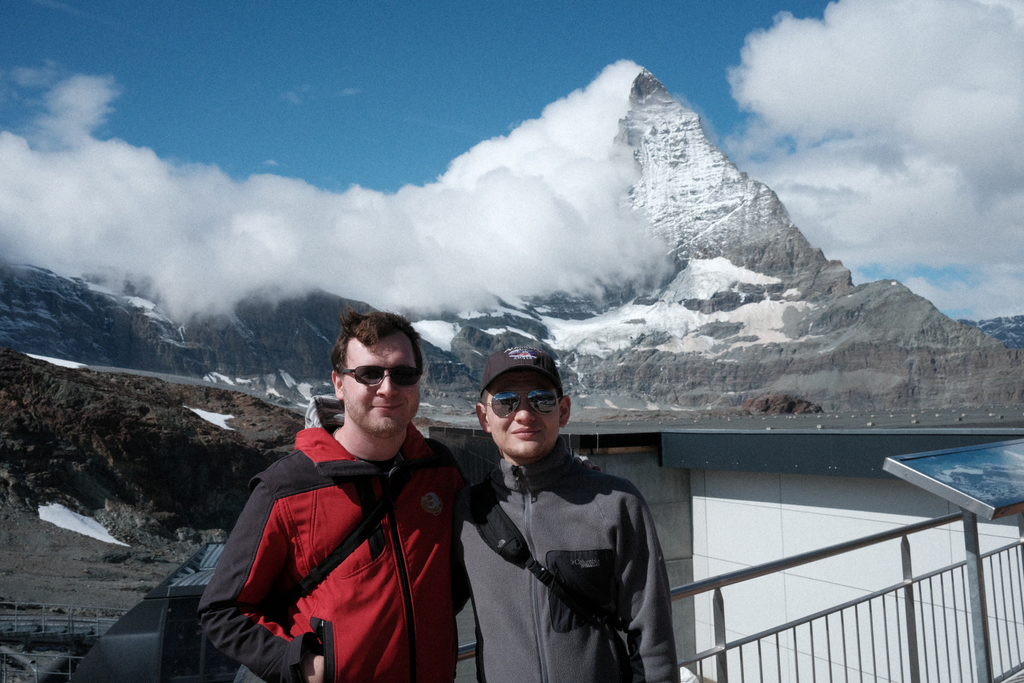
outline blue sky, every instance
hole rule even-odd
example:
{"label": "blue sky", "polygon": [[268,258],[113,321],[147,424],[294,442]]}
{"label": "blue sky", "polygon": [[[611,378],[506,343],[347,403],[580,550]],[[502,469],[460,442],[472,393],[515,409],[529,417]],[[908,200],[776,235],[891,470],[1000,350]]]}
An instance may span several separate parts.
{"label": "blue sky", "polygon": [[[484,139],[507,134],[521,121],[538,117],[546,105],[590,83],[606,65],[627,58],[650,70],[673,92],[685,96],[725,133],[733,129],[742,118],[729,92],[725,69],[739,63],[739,51],[748,32],[769,28],[776,13],[787,10],[798,16],[820,16],[826,2],[546,2],[426,2],[365,0],[270,2],[61,2],[46,0],[6,0],[0,25],[0,64],[5,68],[53,65],[58,71],[114,76],[121,93],[101,134],[153,149],[162,158],[215,164],[234,177],[266,172],[301,178],[319,187],[342,191],[352,184],[386,192],[435,180],[453,159]],[[17,124],[20,112],[7,106],[0,113],[6,125]]]}
{"label": "blue sky", "polygon": [[[699,112],[711,137],[738,166],[776,191],[809,241],[853,270],[857,282],[886,277],[899,279],[952,316],[981,318],[1024,313],[1024,2],[1020,0],[839,0],[835,2],[416,2],[360,1],[287,3],[7,0],[0,9],[0,228],[6,247],[1,257],[24,260],[70,275],[143,276],[172,305],[216,309],[215,291],[230,299],[252,288],[285,294],[317,282],[380,306],[399,306],[424,286],[379,288],[365,282],[371,272],[331,265],[316,252],[329,243],[339,251],[391,250],[370,263],[412,283],[445,281],[437,293],[460,301],[472,282],[450,283],[450,264],[430,273],[423,255],[485,263],[472,277],[492,271],[493,243],[472,244],[472,200],[445,205],[443,176],[456,158],[479,156],[483,141],[507,137],[623,59],[649,69],[678,100]],[[574,252],[566,243],[551,263],[508,263],[516,278],[540,284]],[[354,209],[373,217],[380,234],[338,233]],[[417,238],[405,239],[411,212],[441,215],[435,226],[417,224]],[[592,258],[611,267],[622,242],[594,233],[609,252]],[[646,246],[635,247],[637,270],[645,263]],[[263,261],[264,278],[253,275],[253,261]],[[195,288],[171,284],[192,278]]]}

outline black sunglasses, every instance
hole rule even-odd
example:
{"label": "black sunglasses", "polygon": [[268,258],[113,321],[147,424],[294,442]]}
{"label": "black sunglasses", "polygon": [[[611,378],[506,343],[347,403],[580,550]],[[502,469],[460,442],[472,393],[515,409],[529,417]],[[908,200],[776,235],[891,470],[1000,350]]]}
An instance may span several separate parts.
{"label": "black sunglasses", "polygon": [[[521,397],[519,393],[514,391],[507,391],[494,394],[488,404],[498,418],[505,418],[518,410],[521,402]],[[551,390],[534,390],[529,392],[526,398],[527,403],[537,412],[543,414],[551,413],[558,406],[558,396]]]}
{"label": "black sunglasses", "polygon": [[361,384],[372,386],[380,384],[386,376],[390,376],[393,384],[401,386],[413,386],[420,380],[421,372],[414,367],[406,366],[398,366],[390,368],[385,368],[381,366],[360,366],[355,368],[343,368],[338,372],[343,375],[348,374]]}

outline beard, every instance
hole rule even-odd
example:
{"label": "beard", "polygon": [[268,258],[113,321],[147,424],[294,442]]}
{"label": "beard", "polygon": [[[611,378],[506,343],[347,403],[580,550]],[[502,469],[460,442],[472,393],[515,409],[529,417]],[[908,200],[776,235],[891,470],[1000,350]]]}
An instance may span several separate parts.
{"label": "beard", "polygon": [[418,400],[408,404],[400,411],[401,415],[384,415],[376,414],[365,406],[357,403],[350,405],[346,401],[345,420],[350,421],[364,433],[376,438],[388,439],[404,434],[416,413],[418,408]]}
{"label": "beard", "polygon": [[378,419],[365,419],[362,424],[357,422],[364,432],[378,438],[390,438],[406,431],[408,422],[403,422],[390,418],[380,418]]}

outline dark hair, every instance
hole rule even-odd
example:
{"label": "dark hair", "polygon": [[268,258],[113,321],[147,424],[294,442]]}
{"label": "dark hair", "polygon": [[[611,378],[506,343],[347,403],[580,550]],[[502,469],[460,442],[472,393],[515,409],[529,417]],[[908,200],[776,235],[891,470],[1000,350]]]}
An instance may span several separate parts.
{"label": "dark hair", "polygon": [[355,339],[367,347],[372,347],[383,339],[397,333],[402,333],[411,341],[416,369],[422,373],[423,361],[419,342],[420,336],[408,321],[403,317],[389,312],[373,311],[363,314],[349,308],[339,316],[341,331],[331,353],[332,368],[337,372],[345,367],[347,346],[350,339]]}

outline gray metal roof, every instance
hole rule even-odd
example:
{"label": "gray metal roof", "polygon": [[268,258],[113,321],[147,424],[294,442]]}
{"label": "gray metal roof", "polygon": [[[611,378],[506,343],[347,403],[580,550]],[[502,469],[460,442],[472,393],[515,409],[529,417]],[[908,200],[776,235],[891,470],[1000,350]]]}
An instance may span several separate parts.
{"label": "gray metal roof", "polygon": [[668,430],[661,432],[661,448],[662,466],[691,469],[884,478],[892,477],[882,467],[886,457],[970,446],[1024,438],[1024,429],[931,429],[913,428],[909,429],[829,430]]}

